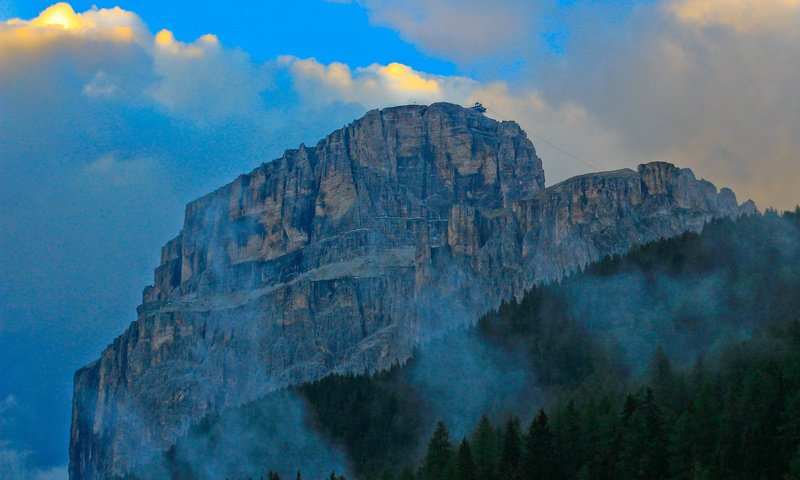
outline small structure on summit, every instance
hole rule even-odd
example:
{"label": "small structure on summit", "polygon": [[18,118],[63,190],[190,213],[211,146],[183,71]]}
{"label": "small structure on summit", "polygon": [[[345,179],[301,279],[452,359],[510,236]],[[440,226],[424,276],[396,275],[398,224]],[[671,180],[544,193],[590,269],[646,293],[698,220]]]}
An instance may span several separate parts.
{"label": "small structure on summit", "polygon": [[470,109],[477,112],[482,114],[486,112],[486,108],[479,102],[475,102],[475,103]]}

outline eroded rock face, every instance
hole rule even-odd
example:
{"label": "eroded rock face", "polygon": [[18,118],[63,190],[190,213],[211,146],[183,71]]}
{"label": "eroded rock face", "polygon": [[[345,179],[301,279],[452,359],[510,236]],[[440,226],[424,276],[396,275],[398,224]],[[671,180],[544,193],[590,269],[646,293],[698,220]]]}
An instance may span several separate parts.
{"label": "eroded rock face", "polygon": [[695,179],[691,172],[665,163],[642,164],[637,172],[626,170],[580,176],[545,189],[541,162],[524,132],[514,122],[497,122],[471,110],[448,104],[408,106],[373,111],[311,147],[301,146],[187,206],[183,231],[163,247],[161,265],[155,269],[154,285],[145,289],[137,320],[103,352],[100,359],[76,372],[70,452],[70,477],[75,480],[107,478],[126,471],[172,443],[193,422],[212,412],[251,400],[279,387],[321,377],[329,373],[376,371],[408,358],[414,345],[447,329],[470,324],[505,298],[520,294],[536,282],[554,279],[607,254],[620,253],[645,242],[699,228],[714,217],[738,215],[754,206],[739,207],[732,192]]}

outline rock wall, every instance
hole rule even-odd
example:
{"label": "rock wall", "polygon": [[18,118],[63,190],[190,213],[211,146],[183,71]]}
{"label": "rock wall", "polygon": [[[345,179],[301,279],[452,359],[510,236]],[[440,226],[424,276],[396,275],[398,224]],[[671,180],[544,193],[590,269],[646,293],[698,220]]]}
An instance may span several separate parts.
{"label": "rock wall", "polygon": [[752,203],[739,207],[732,192],[695,179],[691,172],[665,163],[645,164],[638,169],[585,175],[545,189],[541,163],[530,141],[516,123],[495,121],[469,109],[442,103],[429,106],[405,106],[373,111],[311,147],[302,146],[188,205],[182,232],[163,247],[153,286],[145,288],[137,320],[101,354],[100,359],[76,372],[70,450],[70,477],[74,480],[104,479],[124,472],[168,446],[194,422],[209,413],[248,401],[279,387],[321,377],[332,372],[376,371],[408,358],[415,344],[448,329],[472,323],[483,313],[539,281],[554,279],[607,254],[622,253],[641,243],[697,229],[714,217],[734,216],[754,210]]}

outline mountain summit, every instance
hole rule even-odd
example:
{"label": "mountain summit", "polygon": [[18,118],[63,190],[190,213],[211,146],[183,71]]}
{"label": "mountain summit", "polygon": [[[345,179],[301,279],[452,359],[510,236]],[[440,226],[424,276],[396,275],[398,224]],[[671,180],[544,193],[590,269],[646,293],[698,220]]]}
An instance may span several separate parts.
{"label": "mountain summit", "polygon": [[623,253],[641,243],[700,229],[708,220],[756,211],[751,202],[739,207],[733,192],[696,179],[692,172],[666,163],[650,163],[628,170],[583,175],[544,189],[544,171],[532,143],[516,123],[495,121],[475,110],[444,103],[404,106],[372,111],[311,147],[302,146],[187,205],[183,230],[163,247],[153,286],[145,288],[137,320],[92,363],[76,372],[70,448],[70,477],[74,480],[102,479],[121,474],[171,445],[192,423],[211,413],[250,401],[280,387],[322,377],[330,373],[376,371],[407,359],[416,345],[447,330],[474,323],[483,313],[539,282],[556,279],[608,254]]}

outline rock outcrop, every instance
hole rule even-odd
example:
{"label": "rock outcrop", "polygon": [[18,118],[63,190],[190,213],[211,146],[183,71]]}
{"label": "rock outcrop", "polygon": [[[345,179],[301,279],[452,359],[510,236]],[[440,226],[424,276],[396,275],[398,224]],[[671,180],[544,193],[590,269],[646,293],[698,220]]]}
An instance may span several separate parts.
{"label": "rock outcrop", "polygon": [[443,331],[474,322],[480,315],[537,282],[558,278],[604,255],[623,252],[645,242],[698,229],[714,217],[736,216],[751,207],[739,207],[732,192],[695,178],[691,171],[656,162],[631,170],[584,175],[545,189],[543,168],[531,142],[516,123],[494,121],[477,112],[446,103],[428,106],[405,106],[373,111],[311,147],[301,146],[187,206],[183,231],[163,247],[153,286],[145,288],[137,320],[91,364],[76,372],[70,450],[70,477],[74,480],[103,479],[124,472],[169,445],[194,422],[211,412],[246,402],[284,385],[322,377],[328,373],[376,371],[408,358],[415,345]]}

